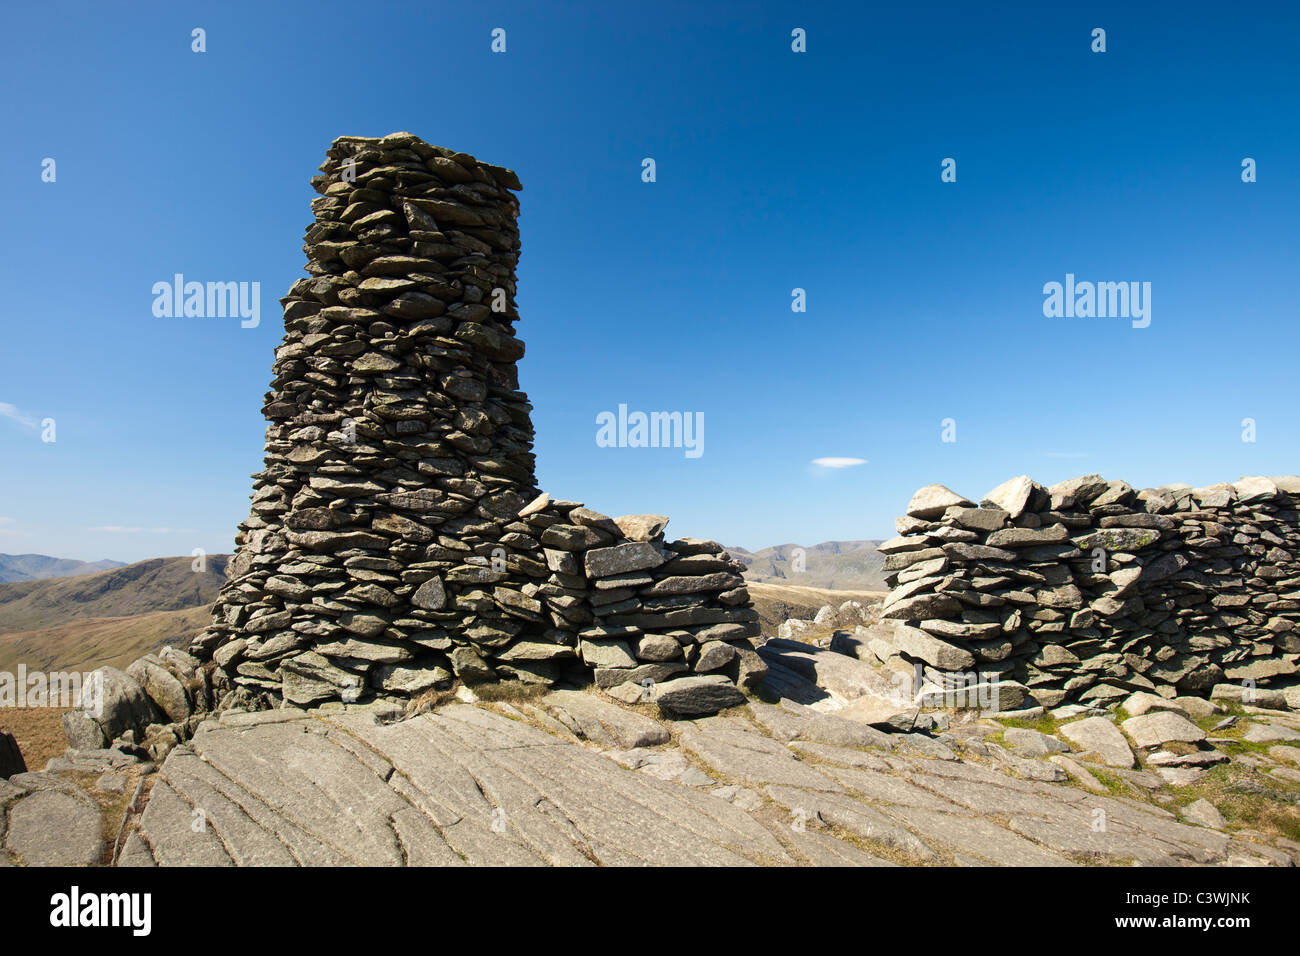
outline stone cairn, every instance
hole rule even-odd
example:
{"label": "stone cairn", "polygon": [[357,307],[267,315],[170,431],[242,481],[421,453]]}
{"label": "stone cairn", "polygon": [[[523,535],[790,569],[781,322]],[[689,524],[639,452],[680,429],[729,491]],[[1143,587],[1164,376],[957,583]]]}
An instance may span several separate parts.
{"label": "stone cairn", "polygon": [[1035,702],[1052,708],[1066,701],[1105,704],[1139,690],[1167,696],[1194,693],[1249,701],[1264,688],[1295,684],[1300,646],[1300,477],[1249,477],[1200,489],[1181,484],[1139,491],[1124,482],[1088,475],[1045,488],[1023,475],[1000,485],[976,505],[940,484],[919,489],[897,526],[900,536],[880,546],[891,589],[867,646],[877,659],[899,670],[923,669],[923,687],[938,702],[972,681],[997,685],[1003,710]]}
{"label": "stone cairn", "polygon": [[283,300],[285,329],[266,402],[266,456],[210,626],[189,649],[199,661],[213,661],[212,685],[223,706],[313,705],[380,697],[410,698],[460,679],[465,685],[504,679],[546,684],[587,680],[626,700],[656,700],[665,711],[703,714],[740,701],[764,670],[749,641],[760,629],[736,562],[716,542],[690,539],[665,543],[663,516],[606,517],[575,502],[551,499],[536,488],[529,401],[519,388],[516,364],[525,348],[514,332],[519,181],[513,172],[398,132],[380,139],[345,136],[335,140],[313,184],[315,221],[306,232],[307,273]]}

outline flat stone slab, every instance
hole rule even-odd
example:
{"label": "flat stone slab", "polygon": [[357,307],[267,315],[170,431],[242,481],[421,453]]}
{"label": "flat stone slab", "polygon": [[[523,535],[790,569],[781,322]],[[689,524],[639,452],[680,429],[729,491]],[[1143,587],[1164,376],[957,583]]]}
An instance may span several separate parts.
{"label": "flat stone slab", "polygon": [[[335,705],[283,715],[206,721],[188,744],[174,748],[154,777],[142,815],[119,849],[117,865],[523,866],[961,865],[1220,865],[1234,861],[1288,865],[1291,851],[1222,831],[1209,806],[1188,805],[1178,816],[1153,802],[1113,796],[1069,757],[1052,752],[1050,761],[1014,757],[979,734],[889,734],[785,701],[778,707],[756,702],[723,716],[665,722],[592,693],[554,692],[534,704],[452,704],[407,720],[386,709]],[[96,863],[103,859],[99,808],[67,775],[44,772],[16,775],[0,793],[3,863]],[[1165,782],[1153,773],[1116,767],[1108,772],[1157,797]],[[1053,782],[1066,763],[1083,786]]]}
{"label": "flat stone slab", "polygon": [[98,807],[88,798],[79,798],[61,789],[33,789],[8,808],[3,849],[18,856],[26,865],[47,866],[85,866],[99,863],[103,854],[102,819]]}
{"label": "flat stone slab", "polygon": [[1272,723],[1253,723],[1242,737],[1246,741],[1259,743],[1277,741],[1300,741],[1300,731],[1280,724]]}
{"label": "flat stone slab", "polygon": [[1090,717],[1062,725],[1058,728],[1061,735],[1072,742],[1085,755],[1092,754],[1101,762],[1111,767],[1132,768],[1137,762],[1121,731],[1110,721],[1102,717]]}
{"label": "flat stone slab", "polygon": [[624,750],[666,743],[670,738],[669,732],[661,723],[644,715],[585,693],[574,691],[560,691],[547,695],[541,702],[577,734],[603,746],[614,746]]}
{"label": "flat stone slab", "polygon": [[1181,742],[1194,743],[1202,741],[1206,738],[1205,732],[1182,714],[1171,711],[1152,711],[1141,716],[1133,717],[1122,722],[1121,728],[1133,741],[1138,747],[1152,747],[1171,742]]}
{"label": "flat stone slab", "polygon": [[814,790],[840,791],[841,787],[831,779],[803,762],[787,747],[763,735],[734,725],[702,721],[701,729],[689,729],[682,733],[680,742],[683,749],[695,756],[723,777],[756,788],[777,784]]}
{"label": "flat stone slab", "polygon": [[[141,847],[133,847],[132,863],[231,865],[746,865],[759,862],[793,863],[786,849],[747,813],[706,793],[624,769],[594,752],[482,707],[451,705],[438,712],[387,725],[364,713],[311,714],[303,720],[234,727],[213,723],[166,759],[140,826]],[[201,809],[205,826],[197,834],[190,824]]]}

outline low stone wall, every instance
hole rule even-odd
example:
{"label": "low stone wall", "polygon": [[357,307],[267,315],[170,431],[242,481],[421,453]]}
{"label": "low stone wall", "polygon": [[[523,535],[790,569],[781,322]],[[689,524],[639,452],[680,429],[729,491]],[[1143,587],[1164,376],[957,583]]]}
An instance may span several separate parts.
{"label": "low stone wall", "polygon": [[874,656],[900,670],[920,668],[928,690],[939,693],[963,686],[975,672],[981,682],[1023,685],[1025,701],[1053,707],[1067,700],[1109,702],[1140,689],[1168,696],[1191,693],[1239,696],[1245,690],[1294,683],[1300,645],[1300,477],[1250,477],[1201,489],[1179,484],[1144,490],[1089,474],[1045,488],[1023,475],[998,486],[977,504],[938,484],[919,489],[897,526],[900,536],[880,546],[891,591],[881,607],[882,624],[872,629],[868,645]]}

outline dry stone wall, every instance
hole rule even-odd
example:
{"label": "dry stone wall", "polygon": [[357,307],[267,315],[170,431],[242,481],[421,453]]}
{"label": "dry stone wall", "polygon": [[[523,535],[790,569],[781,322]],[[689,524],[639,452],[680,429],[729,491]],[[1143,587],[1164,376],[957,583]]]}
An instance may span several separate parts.
{"label": "dry stone wall", "polygon": [[309,705],[376,695],[410,697],[458,679],[472,684],[504,678],[546,683],[591,678],[615,694],[652,699],[686,712],[739,702],[737,686],[758,680],[761,663],[747,641],[759,628],[737,563],[715,541],[664,541],[665,517],[644,515],[610,519],[575,502],[551,499],[536,488],[529,401],[518,386],[515,285],[519,181],[513,172],[399,132],[379,139],[344,137],[335,141],[313,184],[315,221],[306,232],[307,273],[283,300],[285,328],[264,410],[267,420],[265,469],[255,476],[250,517],[242,523],[211,627],[190,648],[199,659],[216,663],[214,686],[228,703]]}
{"label": "dry stone wall", "polygon": [[1090,474],[1045,488],[1023,475],[1000,485],[977,504],[938,484],[919,489],[897,526],[900,536],[880,546],[890,588],[868,646],[877,658],[901,670],[921,668],[925,688],[936,700],[977,680],[1019,690],[1012,703],[1110,702],[1142,689],[1168,696],[1190,693],[1238,696],[1245,690],[1294,684],[1300,646],[1300,477],[1253,477],[1197,489],[1182,484],[1142,490]]}

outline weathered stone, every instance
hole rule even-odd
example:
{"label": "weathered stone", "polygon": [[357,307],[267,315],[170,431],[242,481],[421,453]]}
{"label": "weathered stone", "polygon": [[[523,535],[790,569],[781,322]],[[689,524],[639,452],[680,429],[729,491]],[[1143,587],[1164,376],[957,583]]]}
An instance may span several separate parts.
{"label": "weathered stone", "polygon": [[745,696],[727,677],[719,675],[702,675],[676,678],[655,684],[653,697],[660,710],[669,715],[681,717],[694,717],[712,715],[725,708],[745,703]]}
{"label": "weathered stone", "polygon": [[972,503],[944,486],[935,484],[923,487],[914,494],[906,510],[907,516],[928,520],[941,517],[949,507],[970,507]]}
{"label": "weathered stone", "polygon": [[1059,729],[1060,733],[1078,747],[1086,756],[1091,755],[1108,766],[1122,768],[1132,768],[1136,763],[1134,755],[1120,730],[1110,721],[1101,717],[1089,717],[1062,725]]}
{"label": "weathered stone", "polygon": [[940,639],[919,629],[899,624],[889,634],[888,638],[898,650],[945,670],[962,671],[974,668],[975,658],[969,651]]}
{"label": "weathered stone", "polygon": [[1004,482],[992,490],[981,500],[981,504],[999,508],[1007,513],[1012,520],[1018,517],[1027,509],[1036,484],[1027,476],[1023,475]]}
{"label": "weathered stone", "polygon": [[1205,732],[1181,714],[1170,711],[1157,711],[1129,718],[1120,725],[1137,747],[1153,747],[1173,741],[1195,743],[1205,739]]}

